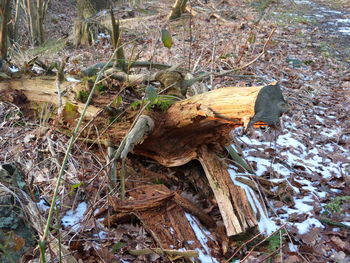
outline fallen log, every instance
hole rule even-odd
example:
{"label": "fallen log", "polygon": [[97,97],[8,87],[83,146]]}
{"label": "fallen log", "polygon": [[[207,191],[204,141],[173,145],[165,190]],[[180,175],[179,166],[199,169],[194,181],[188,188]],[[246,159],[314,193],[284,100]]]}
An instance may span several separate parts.
{"label": "fallen log", "polygon": [[[58,105],[58,98],[55,77],[51,77],[39,77],[27,78],[13,79],[5,81],[0,82],[0,100],[12,102],[16,103],[16,98],[14,102],[8,98],[12,90],[13,91],[20,91],[26,98],[29,102],[40,103],[49,103],[54,105]],[[63,105],[69,102],[73,102],[77,105],[79,113],[81,113],[84,107],[84,103],[78,102],[76,94],[74,91],[76,86],[81,84],[65,81],[63,81],[61,85],[61,89],[64,94],[62,97],[62,101]],[[99,112],[99,108],[93,106],[89,106],[86,115],[87,118],[92,118]]]}
{"label": "fallen log", "polygon": [[[235,88],[233,87],[223,88],[191,97],[191,98],[174,103],[166,113],[151,113],[152,124],[147,125],[154,127],[144,141],[133,149],[134,153],[152,158],[164,166],[171,167],[183,165],[194,159],[198,159],[204,168],[206,176],[213,191],[221,213],[228,236],[232,236],[243,232],[257,225],[257,217],[252,210],[245,192],[241,187],[234,185],[227,170],[227,165],[218,159],[217,154],[224,152],[223,146],[230,144],[230,132],[235,128],[241,126],[248,126],[258,122],[262,122],[268,125],[278,126],[280,116],[288,110],[279,86],[277,85]],[[133,129],[133,134],[138,132]]]}
{"label": "fallen log", "polygon": [[[119,152],[123,152],[123,161],[127,156],[127,152],[132,151],[136,154],[151,158],[168,167],[180,166],[196,159],[200,161],[206,173],[207,178],[218,204],[228,236],[236,235],[257,224],[257,216],[253,213],[243,190],[234,184],[229,176],[226,163],[216,156],[225,152],[224,146],[229,145],[231,141],[230,132],[235,128],[241,126],[245,127],[258,123],[267,125],[278,126],[280,116],[288,110],[279,85],[275,85],[248,87],[227,87],[200,94],[175,103],[165,112],[147,112],[147,118],[139,118],[147,123],[139,127],[154,127],[150,129],[142,129],[136,137],[138,131],[130,127],[131,123],[116,123],[110,127],[105,135],[100,135],[101,139],[108,139],[112,145],[116,146],[127,141],[129,146]],[[27,79],[0,82],[0,98],[6,95],[6,91],[10,89],[20,90],[30,101],[39,102],[49,102],[57,104],[54,80]],[[87,117],[91,118],[102,110],[96,104],[89,108]],[[83,104],[76,101],[75,95],[68,92],[64,100],[75,101],[81,110]],[[71,88],[72,83],[62,82],[62,90]],[[132,136],[139,141],[135,142],[128,133],[131,129],[133,132]],[[132,127],[137,127],[137,123]]]}
{"label": "fallen log", "polygon": [[231,140],[230,133],[233,129],[242,126],[246,127],[255,123],[263,122],[268,125],[279,126],[279,117],[287,110],[285,101],[278,85],[268,85],[270,86],[240,87],[226,87],[215,90],[194,96],[188,99],[174,103],[165,113],[150,113],[149,116],[154,120],[154,129],[143,143],[134,149],[135,153],[155,159],[164,166],[180,166],[198,157],[197,151],[203,145],[213,144],[218,145],[225,145],[229,144]]}

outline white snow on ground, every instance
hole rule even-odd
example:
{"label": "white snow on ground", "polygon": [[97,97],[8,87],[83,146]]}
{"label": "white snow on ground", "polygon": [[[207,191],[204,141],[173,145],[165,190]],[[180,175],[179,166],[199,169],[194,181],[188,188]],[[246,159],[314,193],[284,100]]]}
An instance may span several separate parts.
{"label": "white snow on ground", "polygon": [[267,235],[273,233],[276,229],[277,231],[278,227],[275,223],[275,222],[269,219],[265,209],[261,206],[261,204],[258,200],[255,193],[254,192],[250,187],[236,180],[237,175],[236,175],[234,170],[230,169],[228,171],[235,185],[242,187],[244,189],[250,204],[252,208],[254,213],[260,215],[260,218],[258,224],[260,232],[266,233]]}
{"label": "white snow on ground", "polygon": [[209,242],[208,237],[210,237],[210,232],[203,230],[202,226],[200,227],[195,219],[190,214],[186,213],[185,212],[186,217],[190,224],[198,240],[201,244],[203,250],[199,249],[196,249],[199,255],[197,259],[204,263],[218,263],[218,261],[214,258],[210,256],[210,249],[207,244],[208,240]]}
{"label": "white snow on ground", "polygon": [[300,223],[294,223],[294,226],[296,226],[299,234],[305,234],[310,230],[313,228],[324,228],[320,221],[314,218],[309,218],[304,221]]}
{"label": "white snow on ground", "polygon": [[340,27],[339,30],[339,32],[346,35],[350,35],[350,27]]}
{"label": "white snow on ground", "polygon": [[45,199],[41,198],[40,198],[39,202],[36,203],[37,206],[39,210],[43,212],[47,211],[50,207]]}
{"label": "white snow on ground", "polygon": [[[249,163],[254,164],[256,176],[264,176],[268,174],[277,178],[269,179],[274,182],[279,182],[286,181],[295,192],[293,195],[294,205],[280,207],[281,213],[273,215],[269,218],[264,209],[257,200],[253,190],[248,186],[235,179],[241,175],[233,169],[228,169],[233,182],[245,190],[248,199],[254,212],[260,215],[259,224],[259,230],[267,235],[279,228],[276,222],[285,222],[289,225],[297,228],[299,234],[304,234],[313,228],[323,228],[322,223],[314,217],[313,210],[315,205],[322,206],[322,199],[326,198],[328,193],[319,189],[319,181],[312,182],[305,174],[310,175],[319,175],[325,179],[334,178],[339,178],[341,162],[330,159],[335,151],[344,158],[350,154],[348,150],[334,142],[337,137],[342,134],[342,130],[338,127],[330,128],[326,125],[328,121],[323,115],[314,115],[317,124],[310,124],[311,134],[302,133],[295,123],[287,116],[284,117],[284,129],[281,134],[276,138],[276,142],[270,142],[262,139],[263,135],[262,131],[256,130],[256,136],[239,135],[239,129],[236,133],[236,138],[243,143],[243,152],[246,159]],[[288,222],[291,214],[300,215],[300,218],[307,218],[302,222]],[[277,161],[272,157],[265,156],[265,150],[271,148],[277,153]],[[328,191],[338,192],[340,190],[331,188]],[[315,111],[322,111],[321,107],[315,107]],[[296,187],[295,183],[300,184],[301,187]],[[294,187],[290,181],[294,181]],[[316,133],[319,128],[320,132]],[[272,201],[269,205],[273,205]],[[323,141],[328,142],[323,144]]]}
{"label": "white snow on ground", "polygon": [[14,66],[10,66],[12,67],[9,67],[9,70],[14,73],[19,71],[20,70],[16,67]]}
{"label": "white snow on ground", "polygon": [[70,210],[66,212],[65,216],[61,219],[61,223],[65,228],[70,227],[73,232],[77,232],[80,228],[80,224],[82,220],[87,209],[87,203],[85,202],[83,202],[79,204],[75,210]]}
{"label": "white snow on ground", "polygon": [[108,239],[108,233],[104,231],[100,231],[99,233],[93,235],[93,236],[98,238],[101,239]]}
{"label": "white snow on ground", "polygon": [[66,77],[66,80],[69,82],[79,82],[81,81],[72,77]]}

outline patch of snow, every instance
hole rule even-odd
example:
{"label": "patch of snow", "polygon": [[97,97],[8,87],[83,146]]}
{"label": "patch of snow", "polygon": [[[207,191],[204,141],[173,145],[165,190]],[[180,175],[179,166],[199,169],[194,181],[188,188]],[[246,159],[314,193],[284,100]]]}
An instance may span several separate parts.
{"label": "patch of snow", "polygon": [[346,35],[350,35],[350,27],[340,27],[339,30],[339,32]]}
{"label": "patch of snow", "polygon": [[320,221],[314,218],[309,218],[304,221],[300,223],[294,223],[293,225],[297,227],[298,231],[298,233],[302,235],[302,234],[306,234],[311,228],[324,228],[324,227]]}
{"label": "patch of snow", "polygon": [[44,72],[44,68],[43,70],[42,68],[37,66],[38,65],[34,65],[32,68],[32,69],[35,73],[40,74]]}
{"label": "patch of snow", "polygon": [[324,119],[320,117],[317,115],[315,115],[316,120],[321,123],[324,123]]}
{"label": "patch of snow", "polygon": [[329,144],[326,144],[322,146],[324,150],[332,152],[334,152],[334,147],[331,143],[327,143]]}
{"label": "patch of snow", "polygon": [[298,250],[298,249],[297,245],[294,244],[290,242],[288,243],[289,249],[291,252],[297,252]]}
{"label": "patch of snow", "polygon": [[294,206],[297,210],[298,208],[298,214],[299,214],[311,211],[313,208],[314,207],[303,202],[314,202],[311,198],[310,196],[306,196],[300,199],[294,197],[295,206]]}
{"label": "patch of snow", "polygon": [[198,224],[191,214],[185,213],[186,217],[192,228],[194,232],[204,251],[200,249],[196,249],[199,255],[198,258],[200,262],[207,263],[218,263],[218,261],[214,258],[210,256],[210,250],[207,244],[208,240],[209,235],[210,237],[210,232],[204,230],[198,226]]}
{"label": "patch of snow", "polygon": [[341,23],[345,23],[350,24],[350,18],[346,19],[336,19],[337,22]]}
{"label": "patch of snow", "polygon": [[174,236],[175,232],[174,229],[171,227],[169,229],[171,234],[173,234]]}
{"label": "patch of snow", "polygon": [[69,82],[79,82],[81,81],[72,77],[66,77],[66,80]]}
{"label": "patch of snow", "polygon": [[340,189],[336,189],[332,188],[330,189],[332,192],[339,193],[342,191]]}
{"label": "patch of snow", "polygon": [[343,12],[335,10],[333,10],[323,7],[318,8],[323,12],[330,14],[343,14]]}
{"label": "patch of snow", "polygon": [[9,69],[10,71],[14,73],[19,71],[19,69],[18,68],[14,66],[10,66]]}
{"label": "patch of snow", "polygon": [[67,211],[65,216],[61,219],[61,224],[65,227],[71,227],[71,229],[73,232],[77,232],[78,231],[80,227],[80,223],[82,220],[87,209],[87,203],[85,202],[83,202],[79,204],[75,210],[71,210]]}
{"label": "patch of snow", "polygon": [[317,188],[313,186],[311,182],[305,179],[300,179],[294,178],[294,180],[302,184],[303,184],[302,188],[308,190],[313,194],[320,198],[325,198],[327,194],[326,192],[322,192],[317,189]]}
{"label": "patch of snow", "polygon": [[306,0],[294,0],[293,2],[297,4],[304,4],[311,5],[314,4],[310,1]]}
{"label": "patch of snow", "polygon": [[271,165],[271,161],[266,159],[258,158],[251,156],[247,156],[247,160],[250,162],[255,161],[258,165],[257,164],[257,169],[255,173],[258,176],[262,176],[268,169]]}
{"label": "patch of snow", "polygon": [[259,231],[268,235],[277,230],[279,228],[273,220],[269,218],[265,210],[261,205],[254,192],[249,186],[238,181],[236,179],[237,176],[234,170],[230,169],[228,169],[231,178],[235,185],[242,187],[244,189],[249,202],[253,210],[253,212],[257,215],[259,212],[260,218],[258,223]]}
{"label": "patch of snow", "polygon": [[36,203],[37,206],[39,210],[44,212],[48,210],[50,207],[46,200],[44,198],[40,198],[39,202]]}
{"label": "patch of snow", "polygon": [[[338,135],[341,131],[339,128],[334,128],[336,129],[324,129],[320,134],[326,137],[331,138],[332,138]],[[328,116],[329,119],[332,116]]]}
{"label": "patch of snow", "polygon": [[110,35],[109,34],[99,33],[98,36],[99,39],[109,39],[110,37]]}
{"label": "patch of snow", "polygon": [[336,119],[338,117],[330,115],[328,116],[327,117],[327,118],[332,119]]}
{"label": "patch of snow", "polygon": [[287,134],[281,135],[279,136],[276,142],[276,144],[280,145],[281,146],[286,146],[288,147],[293,146],[295,148],[300,148],[302,150],[306,150],[306,147],[300,142],[292,137],[290,133],[285,133]]}
{"label": "patch of snow", "polygon": [[345,225],[350,226],[350,222],[340,222]]}
{"label": "patch of snow", "polygon": [[100,231],[99,233],[93,235],[94,237],[98,237],[100,239],[107,239],[108,235],[108,233],[104,231]]}

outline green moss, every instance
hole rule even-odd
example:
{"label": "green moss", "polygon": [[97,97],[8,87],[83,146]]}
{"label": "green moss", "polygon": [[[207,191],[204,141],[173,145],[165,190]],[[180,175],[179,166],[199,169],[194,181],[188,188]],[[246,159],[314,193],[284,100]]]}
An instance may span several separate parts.
{"label": "green moss", "polygon": [[[279,248],[281,244],[282,243],[283,243],[283,234],[284,234],[287,232],[283,229],[279,231],[275,233],[275,234],[271,236],[266,240],[268,244],[267,247],[270,252],[272,252]],[[281,240],[282,237],[282,241]]]}
{"label": "green moss", "polygon": [[84,90],[80,90],[78,93],[77,98],[80,102],[85,103],[86,103],[87,100],[89,95],[89,92],[88,92]]}
{"label": "green moss", "polygon": [[343,205],[346,204],[350,204],[350,196],[338,196],[336,197],[326,205],[324,206],[325,210],[325,214],[335,213],[339,213],[343,212]]}
{"label": "green moss", "polygon": [[105,92],[107,89],[107,87],[103,85],[98,85],[97,87],[96,85],[96,90],[101,93]]}
{"label": "green moss", "polygon": [[163,180],[159,178],[156,178],[152,180],[152,183],[155,184],[165,184],[164,180]]}
{"label": "green moss", "polygon": [[132,110],[136,110],[140,108],[140,106],[149,103],[146,108],[146,110],[150,111],[151,110],[155,110],[155,111],[159,110],[164,112],[167,111],[170,106],[176,101],[176,97],[164,95],[160,95],[155,98],[149,99],[149,98],[132,102],[130,105],[130,106]]}

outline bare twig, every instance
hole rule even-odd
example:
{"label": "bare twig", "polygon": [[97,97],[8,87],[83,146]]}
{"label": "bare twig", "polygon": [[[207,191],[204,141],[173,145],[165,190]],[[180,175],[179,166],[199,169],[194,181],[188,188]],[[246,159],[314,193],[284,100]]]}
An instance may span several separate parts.
{"label": "bare twig", "polygon": [[262,233],[260,233],[256,235],[252,238],[243,243],[234,253],[230,258],[225,261],[226,263],[231,262],[231,261],[242,248],[246,245],[262,235]]}

